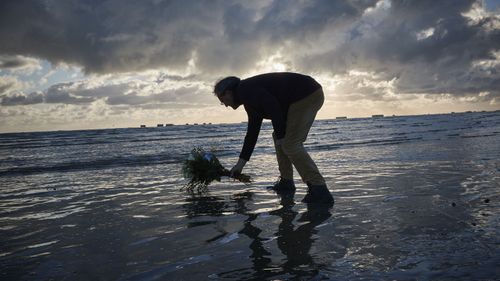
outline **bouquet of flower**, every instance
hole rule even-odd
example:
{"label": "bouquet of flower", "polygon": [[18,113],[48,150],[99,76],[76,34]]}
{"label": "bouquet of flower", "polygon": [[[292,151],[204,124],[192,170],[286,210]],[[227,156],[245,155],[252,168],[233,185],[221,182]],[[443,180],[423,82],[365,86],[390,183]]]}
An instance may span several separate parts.
{"label": "bouquet of flower", "polygon": [[[184,188],[192,192],[195,188],[199,191],[204,190],[213,180],[220,181],[222,176],[230,177],[230,171],[224,168],[214,154],[210,152],[206,152],[201,148],[194,148],[183,164],[182,171],[185,179],[189,180],[189,181]],[[242,182],[249,183],[250,181],[250,177],[244,174],[240,174],[232,177]]]}

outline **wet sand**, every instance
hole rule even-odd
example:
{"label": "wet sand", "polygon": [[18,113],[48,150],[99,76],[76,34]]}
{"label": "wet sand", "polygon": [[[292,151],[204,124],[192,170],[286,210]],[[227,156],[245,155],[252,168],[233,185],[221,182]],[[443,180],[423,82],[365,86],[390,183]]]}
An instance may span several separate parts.
{"label": "wet sand", "polygon": [[[125,164],[117,166],[100,166],[95,169],[32,172],[19,175],[2,176],[0,243],[0,279],[5,280],[349,280],[494,280],[500,278],[500,166],[498,160],[498,135],[472,138],[451,137],[444,142],[437,139],[390,144],[321,149],[328,140],[321,140],[323,132],[320,127],[313,130],[309,148],[335,197],[335,205],[331,208],[308,206],[300,201],[305,194],[305,186],[296,177],[297,189],[296,194],[277,194],[266,189],[276,178],[277,170],[272,150],[265,146],[245,168],[255,181],[250,186],[226,180],[210,185],[208,193],[190,194],[179,191],[185,181],[181,178],[179,160],[158,162],[153,165]],[[221,154],[221,163],[232,163],[234,156]]]}
{"label": "wet sand", "polygon": [[[344,280],[370,279],[423,280],[491,280],[499,276],[499,219],[498,166],[468,164],[457,168],[453,163],[439,162],[431,165],[394,164],[345,167],[329,177],[328,181],[334,192],[336,202],[332,209],[308,206],[300,202],[305,188],[300,185],[294,197],[276,194],[265,189],[266,182],[249,186],[225,182],[211,186],[209,193],[188,195],[180,192],[168,182],[161,181],[161,175],[157,174],[158,180],[145,185],[142,177],[123,180],[109,178],[116,185],[91,191],[86,187],[60,188],[49,191],[32,191],[29,211],[23,210],[24,218],[16,220],[16,228],[4,223],[2,227],[3,241],[1,263],[3,280],[21,280],[64,279],[187,280],[226,279],[233,280],[310,278]],[[35,197],[44,203],[37,203]]]}

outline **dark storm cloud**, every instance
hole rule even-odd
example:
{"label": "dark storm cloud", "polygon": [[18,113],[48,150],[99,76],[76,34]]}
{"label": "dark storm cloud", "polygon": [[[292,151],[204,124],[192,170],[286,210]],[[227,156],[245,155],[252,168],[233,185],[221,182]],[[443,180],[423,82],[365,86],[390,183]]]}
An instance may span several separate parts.
{"label": "dark storm cloud", "polygon": [[[424,0],[420,1],[399,1],[393,0],[385,18],[364,32],[359,30],[356,37],[346,41],[339,47],[318,55],[304,56],[300,61],[310,69],[327,70],[336,73],[342,73],[354,69],[375,72],[387,80],[398,78],[396,85],[399,92],[418,93],[448,93],[456,95],[464,95],[486,91],[492,92],[491,97],[499,95],[499,74],[496,65],[481,69],[474,66],[476,62],[484,60],[496,60],[492,53],[500,49],[499,17],[486,17],[476,22],[465,17],[464,13],[470,11],[476,1],[467,0],[441,1]],[[418,34],[428,30],[429,36],[419,38]],[[361,23],[354,31],[363,29]]]}
{"label": "dark storm cloud", "polygon": [[[39,62],[35,59],[18,55],[0,55],[0,74],[23,74],[27,75],[32,73],[37,70],[41,69]],[[2,43],[3,45],[3,40]]]}
{"label": "dark storm cloud", "polygon": [[22,67],[29,64],[30,62],[24,58],[17,56],[0,56],[0,69],[13,69],[17,68]]}
{"label": "dark storm cloud", "polygon": [[71,82],[67,83],[61,83],[52,85],[45,92],[36,92],[28,94],[18,93],[0,96],[2,100],[1,105],[7,106],[35,104],[42,103],[49,103],[56,104],[54,103],[69,104],[88,104],[93,102],[100,98],[106,98],[108,97],[122,94],[121,90],[126,88],[122,85],[109,85],[92,89],[90,88],[85,88],[84,84],[80,82]]}
{"label": "dark storm cloud", "polygon": [[92,102],[97,99],[94,97],[83,97],[76,94],[72,93],[73,92],[69,87],[73,83],[60,83],[62,84],[57,84],[50,87],[46,92],[44,96],[44,102],[49,103],[53,103],[76,104],[87,104]]}
{"label": "dark storm cloud", "polygon": [[[394,44],[379,44],[373,53],[373,57],[378,57],[385,61],[395,59],[397,68],[401,69],[401,79],[398,84],[403,91],[406,87],[418,93],[421,86],[423,91],[434,93],[449,92],[458,94],[485,91],[493,91],[498,93],[500,75],[493,69],[488,73],[472,68],[474,62],[484,60],[494,60],[493,51],[500,49],[500,29],[489,30],[492,21],[496,21],[498,26],[498,19],[492,18],[486,18],[476,23],[472,22],[462,15],[471,9],[473,1],[394,1],[391,10],[392,16],[384,23],[383,36]],[[434,33],[427,38],[419,40],[415,37],[415,33],[428,28],[434,28]]]}
{"label": "dark storm cloud", "polygon": [[88,72],[108,72],[138,70],[159,67],[180,68],[185,67],[190,59],[196,58],[207,71],[219,66],[229,65],[233,68],[242,68],[249,67],[257,60],[262,49],[276,46],[288,39],[304,39],[306,35],[312,36],[320,30],[344,19],[359,15],[367,7],[373,5],[376,1],[276,1],[256,1],[251,4],[239,1],[126,1],[122,0],[92,1],[69,0],[65,1],[9,0],[0,2],[0,36],[3,42],[0,46],[0,54],[20,54],[43,58],[55,63],[63,62],[81,65]]}
{"label": "dark storm cloud", "polygon": [[[92,103],[98,100],[103,100],[106,104],[114,106],[134,106],[152,104],[171,104],[178,103],[193,104],[192,100],[197,100],[197,102],[213,102],[213,97],[207,94],[196,85],[188,86],[172,89],[162,90],[161,88],[152,90],[141,84],[136,81],[118,84],[94,86],[91,81],[79,81],[75,82],[61,83],[53,85],[43,92],[39,92],[28,94],[18,93],[0,96],[1,100],[1,105],[7,106],[37,104],[37,103],[60,104],[72,104],[83,105]],[[170,76],[169,81],[180,78],[177,76]],[[166,79],[166,75],[161,76]]]}
{"label": "dark storm cloud", "polygon": [[[322,0],[310,1],[288,0],[236,1],[173,1],[152,0],[148,1],[116,0],[96,1],[66,0],[7,0],[0,2],[0,55],[22,55],[46,59],[54,63],[63,62],[82,66],[85,72],[109,73],[159,68],[178,70],[186,69],[190,63],[195,63],[198,73],[208,79],[230,73],[237,74],[250,72],[258,62],[281,50],[288,63],[298,71],[346,74],[353,69],[377,73],[381,81],[396,78],[396,91],[404,93],[446,93],[465,95],[491,91],[490,97],[498,95],[500,75],[496,64],[477,67],[476,61],[497,60],[492,53],[500,49],[499,17],[486,16],[474,22],[463,15],[482,2],[478,0],[420,0],[416,1],[398,0],[388,1],[366,0]],[[141,94],[125,93],[108,94],[103,91],[99,97],[94,91],[71,93],[48,89],[45,98],[46,102],[88,103],[105,96],[108,103],[141,104],[149,100]],[[10,61],[5,66],[13,66],[20,62]]]}
{"label": "dark storm cloud", "polygon": [[313,39],[326,28],[336,28],[357,19],[367,8],[372,7],[377,3],[377,0],[365,1],[341,1],[320,0],[316,1],[291,1],[274,1],[269,7],[264,16],[258,23],[258,28],[270,35],[272,40],[289,39]]}
{"label": "dark storm cloud", "polygon": [[43,58],[55,63],[63,62],[81,65],[87,72],[108,72],[144,69],[162,66],[179,67],[186,64],[198,42],[211,37],[214,33],[210,28],[220,10],[216,1],[194,1],[190,4],[183,1],[123,1],[119,0],[101,1],[88,1],[72,0],[66,1],[10,0],[0,2],[0,36],[2,40],[0,54],[20,54]]}
{"label": "dark storm cloud", "polygon": [[[284,47],[306,46],[314,44],[320,34],[326,30],[335,30],[358,19],[367,8],[372,7],[376,4],[377,0],[357,1],[349,1],[345,0],[331,1],[326,0],[312,1],[288,0],[277,0],[273,1],[265,1],[267,5],[251,5],[242,1],[237,1],[233,4],[227,1],[222,9],[224,11],[221,23],[215,26],[222,30],[214,33],[216,39],[199,45],[197,51],[198,57],[197,64],[201,69],[209,71],[218,71],[222,73],[236,73],[247,72],[255,67],[256,62],[263,59]],[[290,60],[296,60],[293,56]]]}
{"label": "dark storm cloud", "polygon": [[43,94],[41,93],[31,93],[26,95],[22,94],[16,94],[9,96],[1,96],[1,102],[0,104],[4,106],[23,105],[28,105],[42,103],[44,98]]}

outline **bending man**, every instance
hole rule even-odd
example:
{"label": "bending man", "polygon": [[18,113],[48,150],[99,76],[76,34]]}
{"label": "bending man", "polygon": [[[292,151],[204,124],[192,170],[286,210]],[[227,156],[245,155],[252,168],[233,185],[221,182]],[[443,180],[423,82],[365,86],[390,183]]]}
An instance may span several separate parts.
{"label": "bending man", "polygon": [[281,179],[271,188],[278,192],[294,191],[293,170],[294,166],[308,187],[308,192],[302,201],[308,203],[333,203],[333,198],[328,189],[324,179],[313,160],[303,146],[317,113],[324,103],[324,95],[321,85],[312,78],[308,76],[296,73],[269,73],[259,75],[242,80],[233,76],[224,78],[215,84],[214,92],[224,106],[231,107],[236,110],[242,104],[248,116],[248,125],[243,147],[237,164],[232,168],[231,173],[240,173],[252,154],[257,141],[263,119],[270,119],[274,130],[273,136]]}

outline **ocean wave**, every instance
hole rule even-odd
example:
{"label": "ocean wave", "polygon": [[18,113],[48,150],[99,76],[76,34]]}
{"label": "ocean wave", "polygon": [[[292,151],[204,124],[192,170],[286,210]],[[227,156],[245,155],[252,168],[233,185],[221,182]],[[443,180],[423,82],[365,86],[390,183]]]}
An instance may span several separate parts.
{"label": "ocean wave", "polygon": [[422,137],[418,137],[410,138],[403,137],[401,138],[378,139],[374,139],[355,141],[349,141],[332,143],[323,145],[308,146],[308,149],[315,151],[320,150],[327,150],[340,148],[345,147],[369,146],[386,145],[391,145],[420,140],[424,139]]}
{"label": "ocean wave", "polygon": [[[103,169],[119,167],[144,166],[182,161],[193,147],[201,146],[207,149],[215,148],[218,157],[237,157],[242,145],[246,129],[246,124],[222,124],[201,126],[172,126],[164,128],[138,128],[118,129],[0,134],[0,176],[18,175]],[[459,139],[473,139],[483,146],[481,138],[485,139],[484,145],[493,141],[500,133],[498,127],[499,113],[476,113],[468,114],[421,116],[391,117],[377,119],[367,118],[357,118],[342,120],[316,120],[306,143],[307,148],[314,151],[322,151],[341,148],[355,148],[377,146],[384,146],[431,141],[455,141]],[[255,153],[274,153],[274,145],[270,136],[273,129],[271,123],[264,122]]]}
{"label": "ocean wave", "polygon": [[8,168],[0,172],[0,177],[37,174],[46,173],[71,172],[77,171],[100,170],[109,168],[126,167],[146,166],[176,163],[180,163],[184,159],[184,155],[174,155],[166,153],[166,154],[139,155],[127,156],[119,156],[113,157],[79,161],[71,161],[45,165],[21,166]]}

